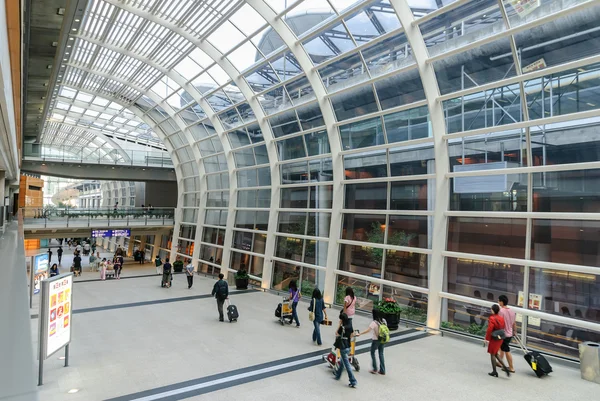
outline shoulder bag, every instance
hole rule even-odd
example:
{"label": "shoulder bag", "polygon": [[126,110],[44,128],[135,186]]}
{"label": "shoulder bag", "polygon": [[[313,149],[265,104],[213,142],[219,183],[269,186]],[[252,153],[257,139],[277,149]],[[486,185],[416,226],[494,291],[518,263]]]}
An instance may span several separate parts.
{"label": "shoulder bag", "polygon": [[309,312],[309,319],[311,322],[315,320],[315,315],[316,303],[316,299],[314,298],[312,299],[313,307],[312,311]]}

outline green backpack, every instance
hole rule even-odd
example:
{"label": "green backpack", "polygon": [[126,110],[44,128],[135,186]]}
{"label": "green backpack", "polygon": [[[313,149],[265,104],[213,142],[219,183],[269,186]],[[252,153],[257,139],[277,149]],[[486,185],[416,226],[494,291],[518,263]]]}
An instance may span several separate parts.
{"label": "green backpack", "polygon": [[389,342],[390,338],[390,334],[389,329],[385,323],[379,322],[378,323],[379,327],[378,340],[381,344],[385,344]]}

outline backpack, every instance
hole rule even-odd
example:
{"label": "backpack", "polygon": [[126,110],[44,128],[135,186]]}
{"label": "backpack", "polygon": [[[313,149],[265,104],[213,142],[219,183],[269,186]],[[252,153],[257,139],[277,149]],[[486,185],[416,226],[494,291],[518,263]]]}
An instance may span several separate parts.
{"label": "backpack", "polygon": [[216,294],[219,299],[223,300],[227,298],[227,283],[223,282],[222,284],[219,280],[219,282],[217,282],[218,287],[217,292]]}
{"label": "backpack", "polygon": [[381,344],[385,344],[389,342],[390,338],[390,334],[388,326],[384,323],[382,322],[378,323],[379,327],[378,340]]}

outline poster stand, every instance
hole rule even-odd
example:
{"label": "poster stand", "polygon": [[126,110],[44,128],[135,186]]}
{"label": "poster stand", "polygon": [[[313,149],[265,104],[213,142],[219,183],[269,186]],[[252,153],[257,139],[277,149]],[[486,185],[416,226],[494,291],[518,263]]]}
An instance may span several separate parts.
{"label": "poster stand", "polygon": [[41,281],[41,294],[39,318],[39,323],[38,386],[43,385],[43,368],[44,360],[64,348],[65,352],[65,361],[64,366],[67,367],[69,363],[69,348],[71,339],[72,315],[72,295],[73,273],[69,272]]}

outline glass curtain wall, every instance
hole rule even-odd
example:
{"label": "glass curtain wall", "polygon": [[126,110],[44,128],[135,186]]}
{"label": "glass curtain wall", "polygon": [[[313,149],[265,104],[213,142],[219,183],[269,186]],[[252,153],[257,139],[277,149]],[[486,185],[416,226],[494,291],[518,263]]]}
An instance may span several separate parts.
{"label": "glass curtain wall", "polygon": [[[576,358],[578,342],[599,337],[598,262],[598,149],[600,48],[599,3],[582,0],[497,1],[487,0],[426,2],[409,0],[329,0],[317,1],[255,0],[211,2],[214,10],[175,0],[139,3],[92,0],[79,33],[68,42],[75,47],[61,86],[63,95],[56,115],[65,124],[82,124],[88,117],[101,129],[139,140],[152,136],[172,154],[180,185],[178,214],[171,255],[191,259],[204,274],[248,272],[257,284],[282,292],[296,279],[305,295],[320,287],[328,301],[341,304],[346,287],[352,287],[359,300],[357,307],[368,312],[382,297],[392,297],[402,305],[406,319],[480,336],[486,324],[488,304],[506,293],[511,304],[540,313],[518,321],[530,347]],[[113,188],[109,199],[124,199],[119,188]],[[106,97],[104,107],[84,95]],[[100,122],[99,107],[111,109]]]}

